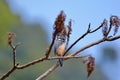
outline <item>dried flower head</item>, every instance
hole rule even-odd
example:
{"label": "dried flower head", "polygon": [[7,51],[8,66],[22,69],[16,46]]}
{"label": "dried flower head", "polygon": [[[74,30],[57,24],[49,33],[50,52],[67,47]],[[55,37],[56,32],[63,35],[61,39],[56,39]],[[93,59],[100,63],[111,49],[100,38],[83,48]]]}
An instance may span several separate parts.
{"label": "dried flower head", "polygon": [[119,20],[118,16],[111,16],[110,19],[110,24],[113,26],[120,26],[120,18]]}
{"label": "dried flower head", "polygon": [[94,57],[90,55],[91,56],[87,56],[87,59],[85,59],[84,58],[83,63],[87,65],[87,74],[88,72],[87,77],[88,78],[94,70],[95,68],[95,58]]}
{"label": "dried flower head", "polygon": [[102,28],[102,32],[104,37],[107,37],[108,33],[108,28],[107,21],[108,20],[104,19],[102,24],[103,24]]}
{"label": "dried flower head", "polygon": [[72,31],[72,27],[71,29],[72,25],[72,20],[70,19],[69,23],[68,21],[68,25],[67,28],[68,26],[68,31],[67,36],[69,40],[70,36],[70,35]]}
{"label": "dried flower head", "polygon": [[15,33],[11,32],[6,33],[8,34],[8,44],[11,44],[13,40],[14,37],[16,36]]}
{"label": "dried flower head", "polygon": [[89,56],[87,66],[87,73],[88,71],[87,79],[89,77],[94,70],[95,66],[95,58],[91,56]]}
{"label": "dried flower head", "polygon": [[114,36],[118,31],[118,29],[120,25],[120,18],[119,20],[118,16],[111,16],[110,19],[110,26],[114,26]]}
{"label": "dried flower head", "polygon": [[66,34],[66,28],[64,23],[65,21],[66,16],[62,10],[56,19],[55,23],[54,24],[54,31],[55,29],[53,36],[64,34]]}

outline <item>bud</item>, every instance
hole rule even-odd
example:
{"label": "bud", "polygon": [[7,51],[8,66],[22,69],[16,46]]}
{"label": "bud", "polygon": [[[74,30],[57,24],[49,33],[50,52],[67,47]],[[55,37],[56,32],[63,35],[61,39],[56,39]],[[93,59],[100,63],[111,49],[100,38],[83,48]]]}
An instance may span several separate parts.
{"label": "bud", "polygon": [[15,33],[10,32],[6,33],[8,34],[8,44],[11,44],[13,40],[14,36],[15,38]]}

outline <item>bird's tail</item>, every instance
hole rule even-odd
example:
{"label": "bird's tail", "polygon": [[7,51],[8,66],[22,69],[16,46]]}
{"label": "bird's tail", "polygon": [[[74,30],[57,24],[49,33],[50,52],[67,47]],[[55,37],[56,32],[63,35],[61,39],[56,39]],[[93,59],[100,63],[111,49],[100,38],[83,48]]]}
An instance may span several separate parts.
{"label": "bird's tail", "polygon": [[59,58],[59,62],[61,67],[63,66],[63,59],[61,58]]}

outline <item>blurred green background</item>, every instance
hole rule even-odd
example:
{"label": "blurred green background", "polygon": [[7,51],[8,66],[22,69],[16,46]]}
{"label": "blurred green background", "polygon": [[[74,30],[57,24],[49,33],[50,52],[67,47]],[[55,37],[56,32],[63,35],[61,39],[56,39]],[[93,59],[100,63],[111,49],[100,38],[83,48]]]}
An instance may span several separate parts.
{"label": "blurred green background", "polygon": [[[14,43],[19,42],[23,43],[17,48],[17,54],[16,59],[17,57],[17,61],[20,65],[23,64],[24,64],[33,60],[41,57],[44,56],[46,49],[49,46],[48,37],[46,30],[45,31],[42,25],[41,27],[41,23],[35,22],[31,24],[31,23],[29,24],[22,21],[20,15],[13,14],[10,9],[7,3],[6,4],[6,0],[0,0],[0,76],[1,76],[9,70],[12,66],[12,51],[8,44],[7,43],[7,32],[12,32],[16,33],[16,37],[14,41]],[[71,59],[69,60],[64,62],[64,66],[63,68],[59,67],[52,73],[47,77],[43,80],[86,80],[87,71],[86,70],[86,65],[82,63],[82,60],[80,59]],[[39,75],[43,73],[54,64],[55,64],[56,60],[54,61],[48,61],[31,66],[27,68],[21,70],[17,70],[10,75],[6,80],[35,80]],[[117,52],[114,50],[116,49],[103,47],[102,49],[101,47],[102,54],[103,52],[103,57],[101,60],[100,64],[104,64],[101,62],[107,61],[104,59],[111,60],[116,60],[117,57],[115,53]],[[106,77],[101,69],[100,65],[98,64],[96,67],[95,71],[94,71],[88,80],[108,80],[108,78]],[[108,54],[104,54],[105,53],[110,53],[110,55]]]}

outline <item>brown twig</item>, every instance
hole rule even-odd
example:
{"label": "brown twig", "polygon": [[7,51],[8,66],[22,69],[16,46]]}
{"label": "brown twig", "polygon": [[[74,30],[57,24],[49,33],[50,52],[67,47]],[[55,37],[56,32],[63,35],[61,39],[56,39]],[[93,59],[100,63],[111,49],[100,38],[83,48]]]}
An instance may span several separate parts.
{"label": "brown twig", "polygon": [[9,44],[13,51],[13,66],[17,65],[16,64],[16,49],[20,44],[21,43],[17,43],[15,46],[11,43]]}
{"label": "brown twig", "polygon": [[70,59],[74,58],[78,59],[76,58],[83,58],[87,56],[91,56],[90,55],[86,55],[74,56],[69,55],[67,56],[61,56],[53,57],[49,57],[48,60],[52,60],[62,58],[66,60],[66,59]]}
{"label": "brown twig", "polygon": [[89,23],[87,31],[74,42],[65,52],[63,56],[65,56],[68,51],[77,43],[87,35],[90,33],[96,32],[98,30],[103,26],[103,23],[98,27],[95,29],[91,31],[90,28],[91,24]]}
{"label": "brown twig", "polygon": [[19,43],[18,43],[14,46],[12,42],[13,42],[13,38],[15,37],[15,33],[9,32],[8,35],[8,43],[12,49],[13,51],[12,50],[13,54],[13,65],[11,69],[0,78],[0,80],[4,80],[6,78],[17,69],[18,64],[16,64],[16,51],[17,47],[21,44]]}
{"label": "brown twig", "polygon": [[20,44],[19,43],[14,46],[11,42],[10,44],[9,44],[13,51],[13,67],[6,73],[0,78],[0,80],[4,80],[6,78],[17,69],[18,64],[16,64],[16,49]]}
{"label": "brown twig", "polygon": [[46,54],[46,58],[48,58],[50,54],[52,47],[55,41],[56,36],[53,36],[52,42],[51,43],[48,49],[47,50],[45,56]]}
{"label": "brown twig", "polygon": [[78,42],[87,35],[90,31],[90,26],[88,26],[88,30],[85,32],[87,33],[85,33],[74,42],[64,53],[63,56],[65,56],[68,51]]}
{"label": "brown twig", "polygon": [[86,56],[89,56],[87,55],[82,55],[80,56],[61,56],[51,57],[45,58],[47,57],[40,58],[26,64],[19,66],[17,66],[17,69],[23,69],[30,66],[44,61],[45,60],[53,60],[61,58],[65,59],[69,59],[72,58],[70,59],[75,58],[82,58]]}
{"label": "brown twig", "polygon": [[0,80],[4,80],[6,78],[13,72],[18,68],[16,67],[14,67],[12,68],[0,78]]}
{"label": "brown twig", "polygon": [[9,44],[13,51],[13,66],[15,66],[16,62],[16,50],[15,46],[11,43]]}
{"label": "brown twig", "polygon": [[91,33],[96,32],[98,30],[103,26],[103,22],[100,26],[93,30],[88,33]]}
{"label": "brown twig", "polygon": [[30,62],[26,64],[19,66],[17,66],[17,69],[23,69],[33,65],[44,61],[44,60],[48,60],[47,59],[46,57],[42,57],[42,58],[37,59]]}
{"label": "brown twig", "polygon": [[76,55],[82,51],[86,49],[96,45],[106,41],[112,41],[116,40],[120,38],[120,34],[119,36],[114,37],[110,38],[112,37],[108,38],[104,38],[90,44],[89,44],[86,46],[82,48],[81,48],[77,51],[72,54],[71,55],[71,56],[75,56]]}

